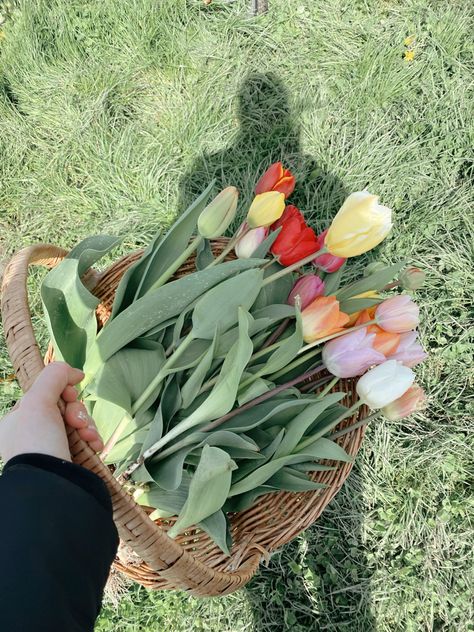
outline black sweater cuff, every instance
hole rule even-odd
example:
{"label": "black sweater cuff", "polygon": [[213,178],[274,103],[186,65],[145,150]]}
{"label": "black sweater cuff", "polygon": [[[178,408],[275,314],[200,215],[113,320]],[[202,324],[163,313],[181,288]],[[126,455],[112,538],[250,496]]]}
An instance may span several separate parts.
{"label": "black sweater cuff", "polygon": [[16,456],[10,459],[6,464],[3,470],[3,474],[17,465],[27,465],[45,470],[60,476],[80,487],[85,491],[93,496],[109,513],[112,513],[112,504],[109,492],[105,484],[99,476],[83,467],[68,461],[63,460],[53,456],[36,453],[24,453]]}

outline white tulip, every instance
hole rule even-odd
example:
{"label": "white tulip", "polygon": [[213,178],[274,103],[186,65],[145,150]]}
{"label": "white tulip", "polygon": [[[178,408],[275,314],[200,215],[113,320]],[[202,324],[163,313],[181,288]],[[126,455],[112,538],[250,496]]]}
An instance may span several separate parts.
{"label": "white tulip", "polygon": [[379,409],[386,406],[400,397],[408,390],[415,380],[415,374],[411,369],[405,366],[401,362],[394,360],[389,360],[372,369],[360,378],[356,386],[356,389],[360,399],[372,409]]}

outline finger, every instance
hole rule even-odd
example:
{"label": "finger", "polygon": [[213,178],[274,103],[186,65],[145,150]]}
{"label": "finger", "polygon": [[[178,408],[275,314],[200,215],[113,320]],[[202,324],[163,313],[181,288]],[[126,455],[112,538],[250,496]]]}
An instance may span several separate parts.
{"label": "finger", "polygon": [[52,404],[57,402],[65,388],[69,384],[73,385],[79,383],[84,377],[84,373],[78,369],[70,367],[67,363],[61,362],[53,362],[43,369],[26,395],[30,399],[33,397],[46,404]]}
{"label": "finger", "polygon": [[102,451],[104,447],[102,440],[97,440],[89,443],[90,446],[93,451],[97,453]]}
{"label": "finger", "polygon": [[89,416],[85,407],[83,403],[76,401],[67,404],[64,415],[65,422],[70,426],[77,429],[95,425],[93,419]]}
{"label": "finger", "polygon": [[62,398],[66,403],[75,402],[78,396],[78,393],[76,389],[72,385],[68,385],[63,391],[61,395]]}
{"label": "finger", "polygon": [[78,433],[81,438],[82,439],[87,442],[95,441],[97,440],[101,440],[101,438],[96,428],[92,427],[86,427],[78,430]]}

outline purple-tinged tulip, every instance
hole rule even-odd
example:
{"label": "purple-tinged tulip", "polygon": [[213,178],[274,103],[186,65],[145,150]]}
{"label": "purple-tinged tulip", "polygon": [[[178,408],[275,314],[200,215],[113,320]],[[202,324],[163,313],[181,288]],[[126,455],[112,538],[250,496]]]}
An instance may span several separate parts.
{"label": "purple-tinged tulip", "polygon": [[381,353],[372,348],[373,343],[375,339],[375,334],[369,334],[366,328],[357,330],[330,341],[324,347],[322,353],[322,360],[328,370],[334,375],[342,378],[353,377],[364,374],[371,366],[380,364],[386,360],[385,356]]}
{"label": "purple-tinged tulip", "polygon": [[315,298],[324,294],[324,282],[316,275],[309,274],[300,278],[293,287],[287,299],[287,303],[294,306],[296,303],[296,298],[299,297],[299,309],[302,310],[310,304]]}
{"label": "purple-tinged tulip", "polygon": [[416,328],[419,322],[419,308],[411,299],[408,295],[401,294],[388,299],[377,306],[375,313],[375,317],[378,325],[385,331],[399,333],[407,332]]}
{"label": "purple-tinged tulip", "polygon": [[405,366],[411,368],[422,362],[428,355],[417,341],[418,335],[417,331],[412,331],[401,334],[399,344],[395,352],[390,355],[390,359],[398,360]]}

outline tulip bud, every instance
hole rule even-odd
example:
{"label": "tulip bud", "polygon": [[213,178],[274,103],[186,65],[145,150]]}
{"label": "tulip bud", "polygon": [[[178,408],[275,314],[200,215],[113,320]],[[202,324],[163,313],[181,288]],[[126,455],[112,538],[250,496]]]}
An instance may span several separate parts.
{"label": "tulip bud", "polygon": [[360,399],[372,409],[378,409],[383,408],[403,395],[413,383],[415,378],[413,371],[394,360],[389,360],[370,370],[360,378],[356,385],[356,389]]}
{"label": "tulip bud", "polygon": [[287,304],[295,306],[297,297],[299,298],[299,309],[302,310],[306,308],[315,298],[324,294],[324,282],[316,275],[312,275],[308,274],[300,278],[293,287],[288,297]]}
{"label": "tulip bud", "polygon": [[342,330],[347,323],[349,319],[347,315],[339,310],[339,303],[334,296],[325,297],[321,296],[316,298],[313,302],[302,311],[302,315],[303,337],[305,342],[310,343]]}
{"label": "tulip bud", "polygon": [[371,366],[379,364],[385,361],[385,356],[374,349],[372,345],[375,338],[375,334],[368,334],[367,329],[360,329],[334,339],[326,343],[322,352],[322,360],[327,369],[334,375],[341,378],[346,378],[361,375],[367,371]]}
{"label": "tulip bud", "polygon": [[239,258],[250,258],[258,246],[264,241],[268,234],[269,229],[264,227],[259,227],[249,231],[238,240],[235,246],[235,252]]}
{"label": "tulip bud", "polygon": [[382,408],[382,412],[386,418],[392,421],[398,420],[409,416],[414,412],[421,410],[426,406],[426,396],[423,390],[420,386],[413,384],[402,396]]}
{"label": "tulip bud", "polygon": [[378,197],[365,191],[350,194],[334,218],[325,238],[325,244],[330,254],[342,257],[353,257],[364,253],[378,245],[387,235],[392,227],[391,218],[391,209],[378,204]]}
{"label": "tulip bud", "polygon": [[419,343],[416,342],[418,335],[416,331],[410,331],[400,335],[400,341],[394,353],[390,357],[395,360],[402,362],[406,366],[411,368],[422,362],[422,361],[428,357]]}
{"label": "tulip bud", "polygon": [[250,228],[264,227],[268,227],[281,217],[285,209],[285,195],[276,191],[270,191],[255,196],[247,215],[247,222]]}
{"label": "tulip bud", "polygon": [[376,261],[369,264],[364,268],[363,272],[363,276],[366,277],[370,276],[386,268],[386,265],[381,262]]}
{"label": "tulip bud", "polygon": [[[346,259],[342,257],[338,257],[328,253],[326,253],[315,258],[312,263],[318,268],[328,273],[333,273],[340,269],[344,263],[345,263]],[[324,247],[326,235],[328,231],[327,230],[322,233],[316,237],[315,251],[321,250]]]}
{"label": "tulip bud", "polygon": [[423,286],[426,278],[426,274],[420,269],[415,267],[411,267],[402,271],[399,277],[399,282],[402,288],[408,290],[417,290]]}
{"label": "tulip bud", "polygon": [[201,236],[210,239],[216,238],[223,235],[235,217],[237,207],[238,195],[238,191],[235,187],[231,186],[221,191],[206,207],[201,213],[198,219],[198,231]]}
{"label": "tulip bud", "polygon": [[419,308],[411,299],[408,295],[398,295],[384,301],[378,305],[375,311],[375,318],[379,326],[386,331],[400,333],[407,332],[416,328],[419,322]]}

